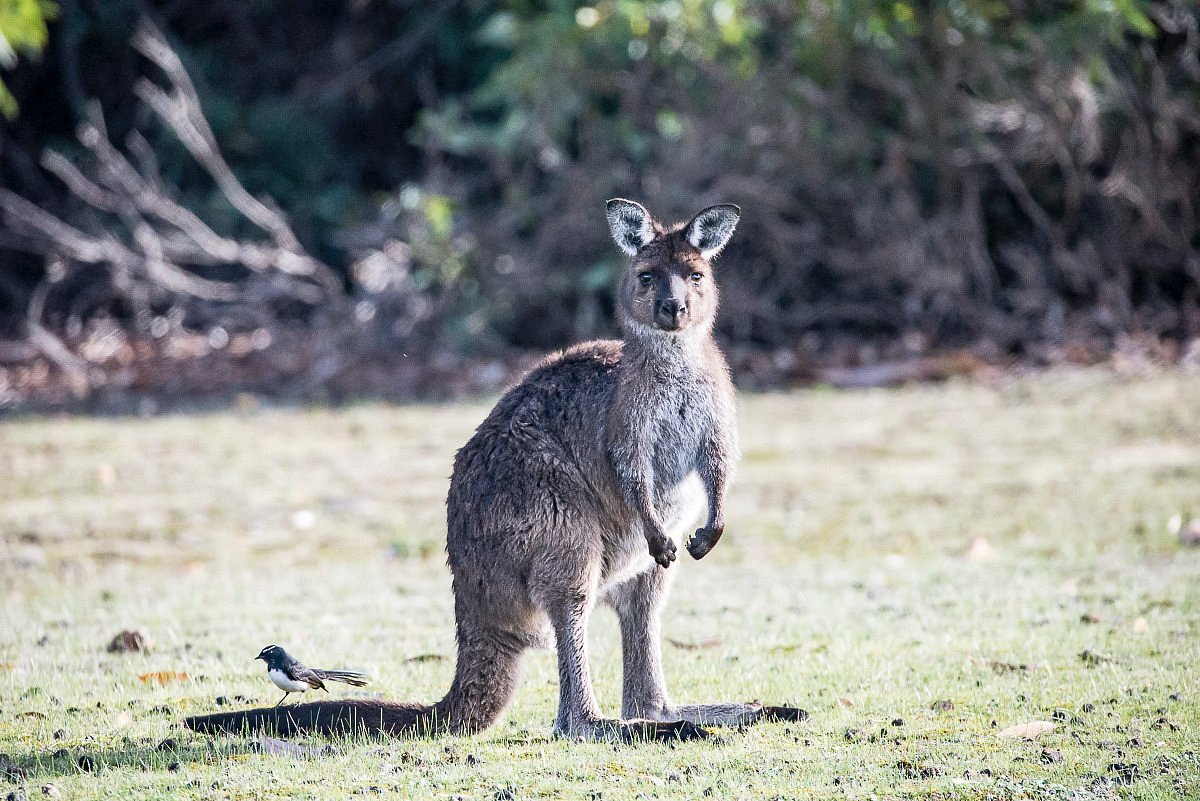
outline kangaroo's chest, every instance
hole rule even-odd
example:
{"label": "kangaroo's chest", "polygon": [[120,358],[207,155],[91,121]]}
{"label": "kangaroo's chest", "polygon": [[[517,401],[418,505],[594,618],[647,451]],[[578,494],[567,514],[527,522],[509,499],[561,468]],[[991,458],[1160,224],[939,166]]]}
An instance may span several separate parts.
{"label": "kangaroo's chest", "polygon": [[681,381],[664,385],[644,410],[647,417],[654,485],[657,494],[669,493],[676,488],[696,469],[709,437],[713,422],[713,398],[711,392],[702,383]]}

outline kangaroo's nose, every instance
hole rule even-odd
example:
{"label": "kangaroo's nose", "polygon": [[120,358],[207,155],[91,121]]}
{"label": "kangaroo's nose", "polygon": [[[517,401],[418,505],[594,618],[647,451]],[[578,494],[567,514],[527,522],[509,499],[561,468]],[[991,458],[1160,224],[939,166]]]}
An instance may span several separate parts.
{"label": "kangaroo's nose", "polygon": [[687,314],[688,310],[685,302],[671,298],[662,300],[658,303],[658,315],[662,322],[673,328],[678,327]]}

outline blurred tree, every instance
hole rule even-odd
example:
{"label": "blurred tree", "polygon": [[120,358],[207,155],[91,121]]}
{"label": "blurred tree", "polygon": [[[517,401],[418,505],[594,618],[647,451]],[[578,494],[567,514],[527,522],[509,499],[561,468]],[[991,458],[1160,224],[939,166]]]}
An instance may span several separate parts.
{"label": "blurred tree", "polygon": [[[1040,340],[1144,328],[1180,335],[1195,331],[1195,313],[1179,306],[1180,280],[1195,262],[1196,176],[1154,165],[1185,164],[1196,146],[1195,8],[1183,3],[1088,3],[1054,7],[977,1],[912,3],[881,0],[611,2],[521,4],[493,13],[477,34],[507,54],[481,87],[433,108],[421,119],[425,139],[450,155],[470,158],[469,226],[489,251],[512,250],[520,267],[486,281],[502,303],[495,318],[508,339],[539,347],[594,331],[615,259],[606,254],[595,211],[606,196],[636,193],[681,215],[699,200],[732,199],[747,204],[739,274],[730,277],[725,332],[739,343],[791,347],[804,332],[846,332],[894,338],[909,332],[942,344],[988,337],[1010,350]],[[1172,219],[1189,233],[1175,237]]]}
{"label": "blurred tree", "polygon": [[[320,4],[176,0],[148,4],[194,78],[203,110],[229,167],[249,192],[279,205],[306,252],[336,268],[362,336],[341,346],[382,359],[395,352],[484,356],[551,347],[612,330],[609,295],[621,263],[602,225],[604,199],[635,196],[663,215],[687,215],[704,202],[737,201],[746,213],[724,264],[722,328],[738,368],[797,375],[815,361],[973,344],[1036,359],[1069,341],[1100,354],[1129,332],[1182,341],[1200,334],[1200,12],[1190,0],[1042,3],[977,0],[598,0],[594,3],[376,0]],[[44,58],[7,74],[23,116],[0,131],[0,183],[80,224],[92,224],[75,192],[36,164],[46,144],[81,163],[88,155],[72,134],[96,98],[115,144],[142,130],[169,193],[224,236],[245,238],[255,231],[167,128],[153,125],[129,87],[158,72],[127,45],[144,4],[135,0],[64,0]],[[81,278],[47,298],[46,325],[68,333],[103,315],[145,336],[149,322]],[[7,250],[0,276],[0,333],[24,312],[47,267]],[[222,326],[248,325],[254,314],[224,306]],[[240,272],[207,265],[207,277],[237,281]],[[209,307],[202,316],[181,318],[184,331],[215,319]],[[317,325],[309,310],[292,309],[295,323]]]}

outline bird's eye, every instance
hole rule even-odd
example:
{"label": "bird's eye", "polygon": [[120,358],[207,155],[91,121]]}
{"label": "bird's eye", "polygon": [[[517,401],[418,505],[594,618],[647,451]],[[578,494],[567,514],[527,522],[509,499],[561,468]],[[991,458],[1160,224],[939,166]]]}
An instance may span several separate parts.
{"label": "bird's eye", "polygon": [[700,272],[693,272],[690,276],[691,280],[695,283],[700,283],[704,277],[704,274]]}
{"label": "bird's eye", "polygon": [[642,286],[647,286],[651,285],[653,281],[653,277],[652,273],[648,272],[639,273],[638,278]]}

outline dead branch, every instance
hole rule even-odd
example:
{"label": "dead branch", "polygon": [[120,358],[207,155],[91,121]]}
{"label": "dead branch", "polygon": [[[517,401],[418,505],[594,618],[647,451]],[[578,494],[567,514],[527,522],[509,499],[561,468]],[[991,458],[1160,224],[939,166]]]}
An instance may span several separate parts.
{"label": "dead branch", "polygon": [[86,361],[72,352],[64,343],[43,325],[42,320],[46,299],[56,276],[63,271],[62,264],[52,265],[47,269],[47,278],[38,285],[33,292],[27,309],[26,320],[27,337],[31,344],[48,359],[61,369],[67,379],[72,392],[77,397],[83,397],[91,386],[91,375]]}
{"label": "dead branch", "polygon": [[160,31],[148,20],[143,19],[132,41],[133,46],[162,70],[170,83],[170,92],[147,79],[139,80],[133,90],[169,127],[192,156],[209,174],[232,205],[252,223],[270,235],[277,248],[273,266],[280,271],[295,275],[312,277],[328,290],[336,289],[337,281],[332,271],[325,265],[307,254],[282,214],[249,193],[242,185],[221,155],[210,127],[203,113],[197,92],[177,53],[171,48]]}
{"label": "dead branch", "polygon": [[[72,262],[97,265],[106,265],[135,274],[141,274],[167,290],[186,293],[207,300],[231,300],[236,297],[236,290],[227,284],[195,276],[162,259],[163,250],[154,230],[138,225],[134,231],[135,240],[143,250],[135,252],[107,233],[96,235],[85,233],[7,189],[0,188],[0,209],[13,232],[24,236],[18,244],[28,251],[52,256],[56,255]],[[84,180],[82,187],[90,194],[101,191]],[[105,201],[120,206],[120,201],[104,197]]]}
{"label": "dead branch", "polygon": [[[91,367],[54,333],[44,318],[51,286],[82,266],[106,269],[112,288],[131,305],[140,320],[151,318],[155,300],[169,298],[173,307],[182,305],[199,313],[200,319],[217,314],[260,317],[278,298],[323,307],[336,318],[342,286],[334,270],[307,253],[284,215],[267,200],[253,197],[241,184],[221,154],[201,107],[197,92],[180,59],[159,30],[145,20],[132,40],[133,46],[160,69],[167,80],[164,86],[143,78],[134,91],[203,168],[236,211],[267,236],[260,239],[237,239],[220,233],[175,198],[161,175],[153,150],[139,132],[130,133],[125,152],[112,143],[99,105],[92,104],[76,133],[89,158],[80,164],[51,149],[44,150],[40,165],[96,215],[86,223],[61,217],[0,186],[0,244],[44,256],[54,267],[33,292],[26,310],[25,328],[29,342],[64,373],[74,393],[82,397],[95,382]],[[222,266],[250,272],[245,278],[222,280],[198,273],[198,268]]]}
{"label": "dead branch", "polygon": [[171,197],[157,172],[157,161],[143,136],[134,132],[129,139],[130,150],[139,161],[140,170],[110,141],[100,108],[91,106],[88,120],[79,126],[78,139],[95,159],[91,176],[58,152],[47,149],[41,165],[91,208],[120,217],[133,241],[128,246],[110,233],[89,234],[9,191],[0,188],[0,207],[24,250],[63,257],[70,262],[110,266],[118,273],[142,276],[163,290],[211,301],[233,301],[239,294],[235,285],[198,276],[183,265],[237,265],[261,274],[277,274],[262,286],[309,304],[321,303],[337,290],[338,282],[331,268],[308,255],[281,213],[245,190],[221,155],[202,111],[196,90],[178,56],[151,22],[144,21],[133,38],[134,46],[161,69],[170,83],[167,90],[145,79],[135,89],[213,179],[235,209],[270,236],[270,243],[240,241],[220,235],[189,209]]}

